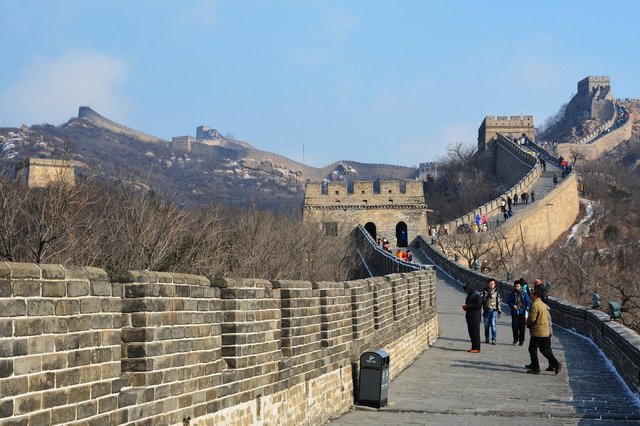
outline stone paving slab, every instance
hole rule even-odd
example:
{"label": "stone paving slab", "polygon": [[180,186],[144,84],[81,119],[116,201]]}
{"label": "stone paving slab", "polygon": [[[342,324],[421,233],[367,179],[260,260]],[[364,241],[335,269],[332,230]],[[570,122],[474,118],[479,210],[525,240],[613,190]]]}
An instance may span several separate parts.
{"label": "stone paving slab", "polygon": [[[555,327],[552,342],[554,353],[564,367],[559,375],[544,371],[539,375],[526,374],[524,366],[530,361],[527,349],[528,339],[524,346],[513,346],[509,315],[503,315],[498,323],[498,345],[483,344],[480,355],[466,352],[470,345],[463,312],[460,307],[466,295],[457,285],[438,280],[438,308],[440,336],[436,342],[390,384],[388,405],[379,410],[357,409],[330,423],[340,425],[482,424],[500,425],[505,424],[640,424],[640,405],[602,354],[590,341],[570,331]],[[540,355],[541,368],[547,368],[546,359]]]}

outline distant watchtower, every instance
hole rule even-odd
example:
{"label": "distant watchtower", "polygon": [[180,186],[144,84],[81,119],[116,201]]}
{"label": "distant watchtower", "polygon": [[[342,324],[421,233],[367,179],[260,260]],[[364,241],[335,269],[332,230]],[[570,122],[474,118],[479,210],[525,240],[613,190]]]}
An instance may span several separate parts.
{"label": "distant watchtower", "polygon": [[348,234],[358,225],[363,225],[373,237],[388,238],[392,244],[402,247],[406,246],[416,235],[428,235],[427,207],[424,196],[423,183],[419,181],[382,181],[378,183],[373,181],[357,181],[350,185],[346,182],[311,182],[306,185],[303,217],[304,221],[315,221],[322,224],[325,234],[330,235]]}
{"label": "distant watchtower", "polygon": [[578,92],[571,100],[567,106],[564,116],[580,116],[581,118],[594,119],[605,121],[613,117],[614,113],[614,98],[611,89],[610,76],[588,76],[578,82],[577,86]]}
{"label": "distant watchtower", "polygon": [[19,178],[24,179],[30,188],[39,187],[45,187],[51,184],[62,183],[73,186],[75,183],[74,163],[71,161],[54,159],[30,158],[21,164],[17,169],[17,174]]}
{"label": "distant watchtower", "polygon": [[497,134],[500,133],[506,136],[521,137],[524,133],[530,141],[535,141],[535,131],[533,121],[533,116],[528,115],[522,116],[500,116],[496,117],[492,116],[486,116],[481,125],[478,131],[478,153],[482,153],[488,148],[492,148]]}

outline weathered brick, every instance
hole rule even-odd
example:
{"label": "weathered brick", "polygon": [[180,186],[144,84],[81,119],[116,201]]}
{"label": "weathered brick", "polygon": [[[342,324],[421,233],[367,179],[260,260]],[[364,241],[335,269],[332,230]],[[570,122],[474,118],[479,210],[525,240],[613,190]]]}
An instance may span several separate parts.
{"label": "weathered brick", "polygon": [[13,344],[12,343],[13,349],[12,347],[13,356],[23,356],[28,354],[28,339],[24,338],[22,339],[14,339],[12,340]]}
{"label": "weathered brick", "polygon": [[68,389],[57,390],[53,391],[45,392],[42,397],[42,405],[44,409],[49,408],[61,406],[67,404],[68,393]]}
{"label": "weathered brick", "polygon": [[92,316],[92,320],[91,329],[107,329],[112,328],[113,324],[113,316],[109,314],[103,315],[96,315]]}
{"label": "weathered brick", "polygon": [[64,269],[61,265],[47,264],[41,264],[40,267],[42,271],[42,278],[52,280],[61,280],[65,279],[66,274]]}
{"label": "weathered brick", "polygon": [[55,305],[55,315],[60,316],[76,315],[80,313],[80,302],[77,300],[71,300],[66,299],[62,300],[56,300]]}
{"label": "weathered brick", "polygon": [[17,299],[11,299],[7,300],[0,300],[0,311],[3,317],[7,317],[26,316],[27,312],[27,306],[25,300]]}
{"label": "weathered brick", "polygon": [[11,297],[12,293],[12,285],[11,280],[7,279],[0,279],[0,297]]}
{"label": "weathered brick", "polygon": [[65,406],[63,407],[56,408],[51,411],[51,417],[56,422],[54,423],[59,424],[71,422],[75,420],[76,414],[76,406]]}
{"label": "weathered brick", "polygon": [[13,400],[10,399],[5,401],[0,401],[0,418],[4,418],[11,417],[13,414]]}
{"label": "weathered brick", "polygon": [[90,315],[84,315],[82,316],[74,316],[68,319],[67,325],[68,325],[69,332],[85,331],[91,329],[91,321],[92,319]]}
{"label": "weathered brick", "polygon": [[108,281],[91,281],[90,285],[90,289],[91,295],[98,296],[112,296],[112,284]]}
{"label": "weathered brick", "polygon": [[55,387],[55,375],[51,372],[29,376],[29,392],[34,392],[46,390],[51,389]]}
{"label": "weathered brick", "polygon": [[22,377],[16,377],[10,378],[0,381],[0,389],[2,397],[9,397],[17,395],[26,394],[28,391],[28,378],[24,376]]}
{"label": "weathered brick", "polygon": [[[0,319],[0,337],[11,337],[13,334],[13,321],[9,319]],[[0,354],[2,350],[0,347]]]}
{"label": "weathered brick", "polygon": [[118,399],[117,395],[113,395],[108,397],[100,399],[98,402],[98,412],[101,413],[112,412],[118,408]]}
{"label": "weathered brick", "polygon": [[67,356],[63,353],[53,353],[51,354],[47,354],[43,355],[42,360],[42,367],[43,371],[50,370],[59,370],[68,367]]}
{"label": "weathered brick", "polygon": [[68,367],[77,367],[91,364],[91,356],[92,358],[91,350],[78,350],[68,353]]}
{"label": "weathered brick", "polygon": [[107,395],[111,393],[111,384],[107,382],[102,382],[91,385],[91,399],[97,399],[103,396]]}
{"label": "weathered brick", "polygon": [[80,300],[80,309],[81,313],[85,314],[90,313],[96,313],[101,311],[101,300],[97,298],[84,298]]}
{"label": "weathered brick", "polygon": [[55,309],[55,303],[51,300],[37,299],[35,300],[27,300],[27,312],[29,316],[43,316],[54,315]]}
{"label": "weathered brick", "polygon": [[41,297],[41,284],[39,281],[35,281],[15,280],[13,283],[13,295],[16,297]]}
{"label": "weathered brick", "polygon": [[62,297],[66,296],[66,282],[62,281],[43,281],[42,284],[42,297]]}
{"label": "weathered brick", "polygon": [[11,278],[15,280],[16,279],[30,278],[35,279],[40,279],[41,275],[41,270],[38,265],[31,263],[19,263],[15,262],[9,264],[11,269]]}
{"label": "weathered brick", "polygon": [[77,410],[77,419],[82,419],[93,416],[97,413],[97,401],[88,401],[78,405]]}
{"label": "weathered brick", "polygon": [[24,356],[26,357],[21,357],[14,360],[14,367],[13,365],[15,375],[20,375],[41,372],[41,356]]}
{"label": "weathered brick", "polygon": [[73,369],[71,370],[66,370],[60,371],[55,373],[56,381],[56,388],[78,385],[80,382],[80,373],[79,369]]}
{"label": "weathered brick", "polygon": [[72,297],[89,296],[89,281],[79,281],[67,280],[67,293],[68,297]]}
{"label": "weathered brick", "polygon": [[42,402],[40,394],[28,394],[28,395],[16,397],[14,401],[14,414],[16,415],[27,414],[41,409]]}
{"label": "weathered brick", "polygon": [[89,400],[90,398],[90,385],[84,385],[86,386],[73,387],[69,389],[68,400],[68,404],[76,403]]}
{"label": "weathered brick", "polygon": [[51,424],[51,413],[48,411],[44,411],[42,412],[36,413],[29,416],[29,425],[47,425]]}
{"label": "weathered brick", "polygon": [[43,330],[43,322],[42,318],[30,318],[26,319],[16,319],[14,322],[14,336],[30,336],[42,334]]}
{"label": "weathered brick", "polygon": [[0,378],[4,378],[9,377],[13,374],[14,370],[14,367],[13,360],[9,359],[0,359]]}
{"label": "weathered brick", "polygon": [[30,354],[38,354],[51,353],[55,351],[55,336],[36,336],[28,339],[28,350]]}
{"label": "weathered brick", "polygon": [[68,318],[64,317],[50,317],[45,320],[44,323],[43,333],[48,334],[62,334],[68,332]]}

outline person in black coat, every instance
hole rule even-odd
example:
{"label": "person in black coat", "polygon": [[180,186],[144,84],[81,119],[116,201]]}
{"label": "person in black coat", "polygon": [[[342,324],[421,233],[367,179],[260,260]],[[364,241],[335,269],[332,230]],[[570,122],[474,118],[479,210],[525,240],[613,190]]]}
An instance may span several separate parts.
{"label": "person in black coat", "polygon": [[481,311],[482,307],[482,297],[477,291],[465,284],[463,289],[468,293],[464,304],[461,306],[466,313],[465,316],[467,323],[468,332],[471,340],[472,346],[468,352],[475,353],[480,353],[481,344],[480,335],[480,324],[482,321],[482,315]]}

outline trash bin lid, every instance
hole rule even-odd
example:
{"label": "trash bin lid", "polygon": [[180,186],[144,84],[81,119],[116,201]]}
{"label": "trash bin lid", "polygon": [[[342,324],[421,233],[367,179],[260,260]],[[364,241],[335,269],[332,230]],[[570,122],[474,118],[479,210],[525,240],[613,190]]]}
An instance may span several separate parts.
{"label": "trash bin lid", "polygon": [[367,368],[380,368],[389,364],[390,354],[386,351],[381,349],[377,349],[363,353],[360,358],[360,366]]}

